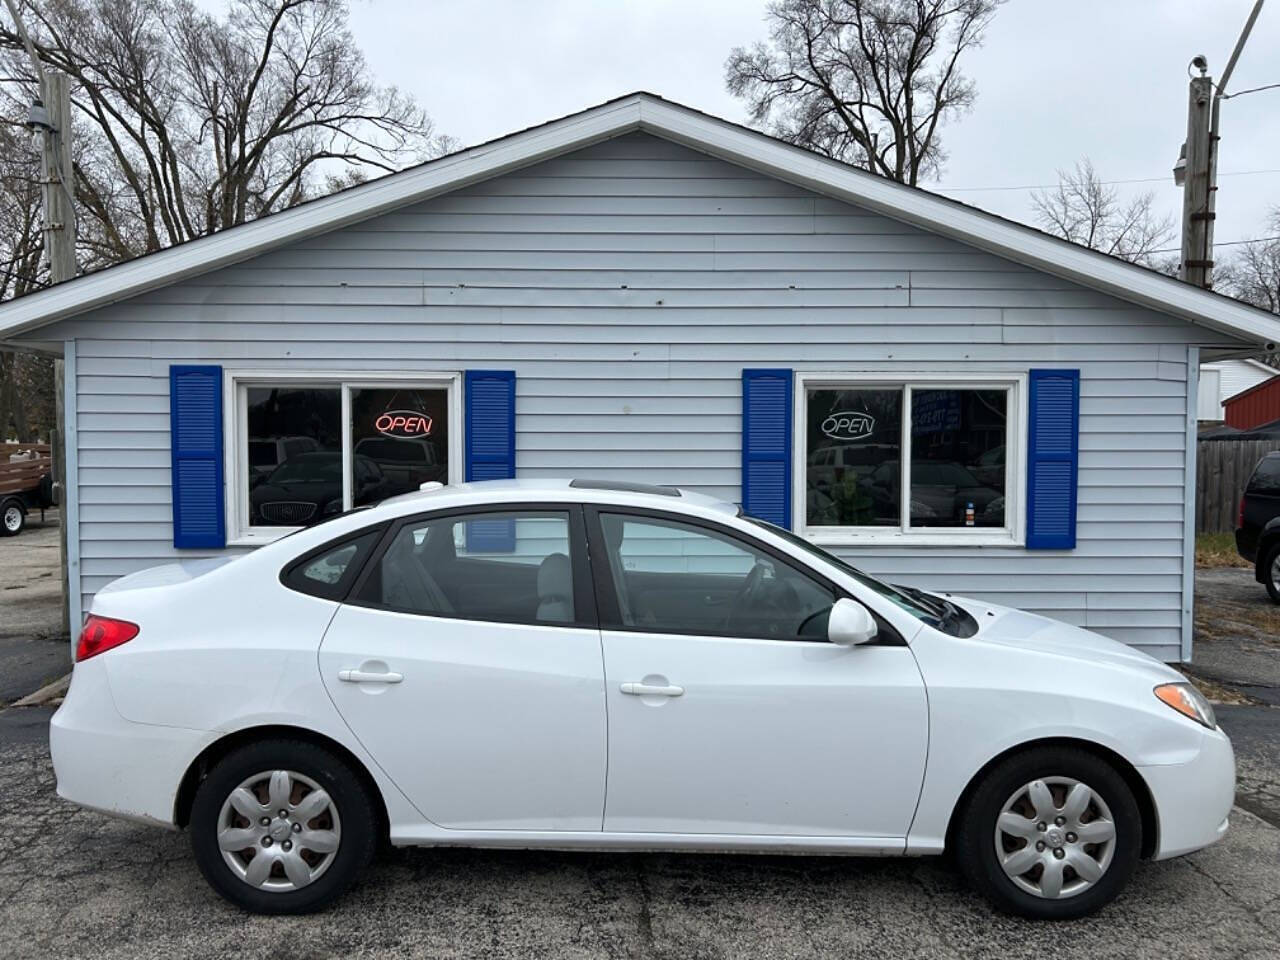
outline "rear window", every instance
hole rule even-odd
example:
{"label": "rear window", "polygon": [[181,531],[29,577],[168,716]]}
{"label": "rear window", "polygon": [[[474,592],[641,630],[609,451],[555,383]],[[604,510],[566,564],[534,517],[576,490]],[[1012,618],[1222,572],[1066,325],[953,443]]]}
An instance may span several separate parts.
{"label": "rear window", "polygon": [[1263,458],[1259,463],[1248,485],[1248,492],[1272,495],[1280,494],[1280,456],[1269,456]]}

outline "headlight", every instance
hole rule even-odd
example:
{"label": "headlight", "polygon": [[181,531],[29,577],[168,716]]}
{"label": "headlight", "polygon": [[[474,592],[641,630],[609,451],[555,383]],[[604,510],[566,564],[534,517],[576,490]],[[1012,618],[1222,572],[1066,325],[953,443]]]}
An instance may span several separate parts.
{"label": "headlight", "polygon": [[1202,724],[1210,729],[1216,729],[1216,719],[1212,706],[1202,694],[1189,682],[1178,682],[1159,685],[1154,688],[1155,695],[1163,702],[1185,716]]}

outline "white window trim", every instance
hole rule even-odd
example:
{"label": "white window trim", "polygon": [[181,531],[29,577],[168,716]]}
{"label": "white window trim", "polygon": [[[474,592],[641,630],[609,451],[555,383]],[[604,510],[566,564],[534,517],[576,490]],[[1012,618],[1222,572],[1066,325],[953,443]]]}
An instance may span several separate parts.
{"label": "white window trim", "polygon": [[[982,370],[957,373],[950,371],[911,371],[899,373],[880,371],[796,372],[794,379],[792,464],[792,513],[794,530],[817,545],[832,546],[894,545],[907,546],[985,546],[1016,547],[1025,546],[1026,442],[1028,419],[1028,375],[1026,371]],[[910,528],[908,510],[904,510],[900,527],[858,527],[808,526],[806,522],[807,416],[807,397],[809,390],[825,388],[844,389],[874,387],[904,389],[902,466],[901,491],[909,492],[908,471],[910,460],[910,389],[982,388],[1003,389],[1010,391],[1006,443],[1005,528],[988,528]]]}
{"label": "white window trim", "polygon": [[350,422],[350,390],[356,388],[445,389],[448,393],[449,421],[448,484],[459,483],[463,477],[463,401],[461,372],[432,372],[416,373],[297,369],[279,370],[254,368],[224,370],[224,475],[227,547],[257,547],[273,542],[302,528],[288,527],[251,528],[248,523],[248,490],[240,471],[247,468],[241,451],[247,451],[247,411],[244,390],[250,386],[286,382],[290,385],[341,389],[341,430],[344,506],[350,509],[352,453]]}

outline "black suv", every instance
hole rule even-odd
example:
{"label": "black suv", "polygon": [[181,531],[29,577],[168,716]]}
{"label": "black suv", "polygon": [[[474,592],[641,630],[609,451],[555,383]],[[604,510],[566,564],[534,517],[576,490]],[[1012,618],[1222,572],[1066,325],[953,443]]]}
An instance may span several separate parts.
{"label": "black suv", "polygon": [[1247,485],[1240,502],[1236,534],[1237,549],[1241,556],[1255,564],[1256,579],[1265,585],[1272,600],[1280,604],[1280,452],[1272,452],[1260,459]]}

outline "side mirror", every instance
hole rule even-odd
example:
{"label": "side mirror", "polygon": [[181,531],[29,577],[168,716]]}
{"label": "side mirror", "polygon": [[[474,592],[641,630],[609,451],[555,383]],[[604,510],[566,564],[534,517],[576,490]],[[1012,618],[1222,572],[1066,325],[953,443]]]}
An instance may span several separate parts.
{"label": "side mirror", "polygon": [[847,598],[841,598],[833,605],[828,620],[828,640],[834,644],[848,647],[864,644],[875,638],[878,632],[877,624],[867,609],[857,601]]}

